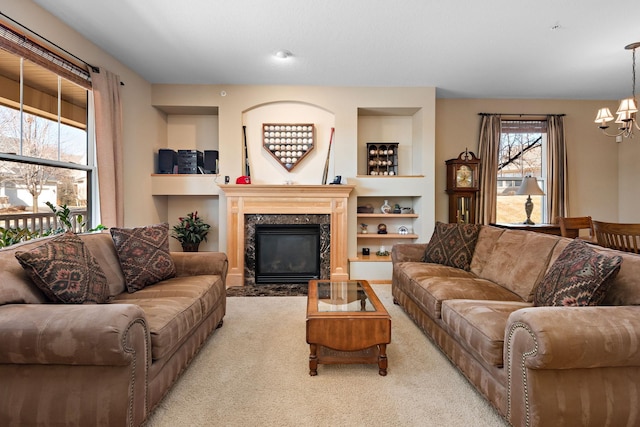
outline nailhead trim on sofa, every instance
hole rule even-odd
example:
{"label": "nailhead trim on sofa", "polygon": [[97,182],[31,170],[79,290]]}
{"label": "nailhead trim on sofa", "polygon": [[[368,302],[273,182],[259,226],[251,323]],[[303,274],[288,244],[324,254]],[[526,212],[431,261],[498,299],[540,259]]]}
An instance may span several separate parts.
{"label": "nailhead trim on sofa", "polygon": [[523,329],[530,335],[534,342],[534,346],[532,350],[523,353],[521,363],[523,385],[525,397],[526,421],[526,427],[530,426],[530,412],[529,401],[525,363],[526,358],[537,354],[539,348],[536,337],[532,330],[525,324],[521,322],[515,322],[510,328],[508,336],[507,355],[506,353],[505,364],[508,368],[507,377],[508,384],[507,403],[507,420],[510,420],[511,414],[511,392],[512,364],[507,362],[511,359],[512,338],[517,329]]}

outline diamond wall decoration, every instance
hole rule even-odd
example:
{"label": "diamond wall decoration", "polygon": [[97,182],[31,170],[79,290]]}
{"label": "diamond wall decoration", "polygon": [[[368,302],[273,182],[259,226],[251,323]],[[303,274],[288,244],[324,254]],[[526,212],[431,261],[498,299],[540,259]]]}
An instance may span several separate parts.
{"label": "diamond wall decoration", "polygon": [[289,172],[312,150],[315,144],[315,129],[313,124],[283,124],[265,123],[263,126],[263,147],[270,154]]}

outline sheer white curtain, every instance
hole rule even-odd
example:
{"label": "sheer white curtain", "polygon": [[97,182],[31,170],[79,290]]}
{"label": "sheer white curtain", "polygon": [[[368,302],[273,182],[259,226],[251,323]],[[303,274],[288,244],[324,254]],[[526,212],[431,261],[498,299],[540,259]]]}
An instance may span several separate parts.
{"label": "sheer white curtain", "polygon": [[124,227],[124,192],[122,118],[122,112],[120,96],[120,77],[102,68],[100,71],[91,71],[91,76],[93,92],[95,117],[96,150],[101,222],[105,227]]}
{"label": "sheer white curtain", "polygon": [[501,119],[500,115],[494,114],[482,114],[481,119],[479,143],[480,171],[480,188],[476,210],[477,223],[482,224],[489,224],[496,222],[497,200],[497,170],[499,149],[501,132]]}

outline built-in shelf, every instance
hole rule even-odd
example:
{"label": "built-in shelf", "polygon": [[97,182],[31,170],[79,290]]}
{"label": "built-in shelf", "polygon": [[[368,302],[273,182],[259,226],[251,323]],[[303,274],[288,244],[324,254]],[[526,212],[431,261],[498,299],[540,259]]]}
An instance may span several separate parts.
{"label": "built-in shelf", "polygon": [[418,214],[388,214],[366,213],[359,213],[358,212],[357,217],[362,218],[418,218]]}
{"label": "built-in shelf", "polygon": [[358,239],[369,239],[367,238],[374,239],[417,239],[419,236],[416,234],[405,234],[389,233],[385,234],[369,233],[362,233],[358,234]]}
{"label": "built-in shelf", "polygon": [[221,193],[217,181],[221,180],[224,181],[224,178],[218,175],[208,174],[151,174],[151,189],[152,195],[185,196],[200,196],[202,195],[217,196]]}
{"label": "built-in shelf", "polygon": [[359,174],[355,176],[358,178],[379,179],[388,179],[409,178],[424,178],[424,175],[405,175],[385,176],[381,176],[363,175]]}
{"label": "built-in shelf", "polygon": [[360,252],[357,257],[353,257],[349,258],[350,263],[351,262],[389,262],[391,261],[391,257],[390,255],[384,256],[380,256],[375,254],[369,255],[362,255]]}

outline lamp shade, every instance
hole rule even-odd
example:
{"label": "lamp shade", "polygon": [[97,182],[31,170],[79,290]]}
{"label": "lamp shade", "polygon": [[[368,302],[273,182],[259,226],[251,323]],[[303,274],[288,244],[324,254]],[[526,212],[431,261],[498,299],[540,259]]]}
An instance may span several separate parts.
{"label": "lamp shade", "polygon": [[537,181],[536,177],[529,177],[524,178],[519,188],[516,193],[518,195],[544,195],[545,193],[541,189]]}
{"label": "lamp shade", "polygon": [[624,112],[619,112],[617,113],[617,117],[614,123],[618,123],[618,124],[627,122],[632,120],[633,118],[633,113],[628,111],[622,111]]}
{"label": "lamp shade", "polygon": [[634,98],[628,98],[620,101],[619,107],[617,111],[617,114],[626,113],[626,114],[633,113],[637,112],[638,110],[636,102]]}
{"label": "lamp shade", "polygon": [[613,120],[614,118],[608,108],[602,108],[598,110],[597,116],[594,122],[596,123],[600,123],[603,125],[607,122]]}

